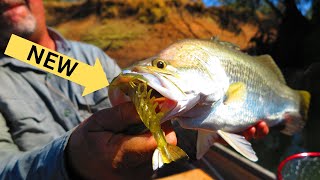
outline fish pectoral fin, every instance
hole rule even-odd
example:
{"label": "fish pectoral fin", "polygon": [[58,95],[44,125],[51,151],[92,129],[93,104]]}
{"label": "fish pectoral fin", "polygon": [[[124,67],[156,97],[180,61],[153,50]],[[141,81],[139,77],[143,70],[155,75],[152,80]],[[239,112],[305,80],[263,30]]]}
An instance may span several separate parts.
{"label": "fish pectoral fin", "polygon": [[224,100],[224,104],[226,104],[226,105],[234,102],[243,103],[245,101],[247,93],[246,86],[243,82],[235,82],[237,83],[232,83],[229,87],[226,93],[226,99]]}
{"label": "fish pectoral fin", "polygon": [[215,141],[218,137],[218,134],[215,132],[199,130],[198,132],[197,141],[197,152],[196,157],[197,159],[201,159],[204,155],[210,148],[215,142]]}
{"label": "fish pectoral fin", "polygon": [[218,130],[217,133],[232,147],[241,154],[250,160],[256,162],[258,159],[255,152],[252,148],[251,143],[246,140],[245,137],[240,135],[231,133],[225,132],[221,130]]}

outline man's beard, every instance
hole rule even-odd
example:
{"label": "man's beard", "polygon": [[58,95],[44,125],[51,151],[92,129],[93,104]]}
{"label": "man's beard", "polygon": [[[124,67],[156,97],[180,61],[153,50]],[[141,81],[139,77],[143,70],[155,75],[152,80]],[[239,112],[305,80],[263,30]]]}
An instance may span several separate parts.
{"label": "man's beard", "polygon": [[23,18],[23,19],[18,22],[13,22],[5,18],[0,18],[0,23],[2,27],[1,29],[0,27],[0,49],[3,49],[7,44],[11,36],[11,34],[14,34],[20,36],[24,38],[28,38],[36,31],[37,23],[37,22],[34,16],[30,13]]}

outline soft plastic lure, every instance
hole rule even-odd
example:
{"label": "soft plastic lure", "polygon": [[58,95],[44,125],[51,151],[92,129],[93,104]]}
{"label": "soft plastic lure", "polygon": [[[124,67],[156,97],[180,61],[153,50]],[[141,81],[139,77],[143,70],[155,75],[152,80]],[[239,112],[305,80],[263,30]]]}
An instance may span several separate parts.
{"label": "soft plastic lure", "polygon": [[152,89],[148,90],[147,87],[147,83],[142,82],[137,85],[132,80],[129,84],[132,89],[129,94],[130,97],[135,106],[136,109],[142,121],[145,125],[150,131],[154,137],[157,143],[157,148],[160,152],[162,159],[163,163],[169,163],[173,161],[176,161],[183,158],[188,157],[186,153],[181,149],[177,146],[168,144],[165,138],[163,130],[161,128],[161,120],[164,116],[166,112],[161,112],[163,111],[158,112],[156,111],[158,104],[155,97],[151,97]]}

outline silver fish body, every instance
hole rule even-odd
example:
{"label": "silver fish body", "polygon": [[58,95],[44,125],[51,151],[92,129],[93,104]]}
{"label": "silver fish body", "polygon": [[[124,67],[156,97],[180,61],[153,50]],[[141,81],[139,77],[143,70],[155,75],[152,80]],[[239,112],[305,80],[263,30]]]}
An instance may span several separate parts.
{"label": "silver fish body", "polygon": [[[210,95],[214,101],[213,104],[205,101],[201,104],[208,104],[212,108],[196,108],[195,111],[203,110],[199,116],[199,112],[195,112],[196,116],[192,116],[193,110],[181,116],[179,122],[184,128],[199,128],[209,130],[222,130],[232,132],[238,132],[243,130],[254,124],[258,121],[264,119],[270,127],[279,123],[289,114],[299,116],[301,108],[300,105],[301,97],[298,91],[292,89],[286,85],[282,75],[274,72],[279,70],[274,70],[269,67],[267,63],[273,63],[271,57],[266,55],[256,57],[250,56],[239,51],[225,47],[218,43],[214,43],[206,41],[192,41],[191,42],[197,48],[192,51],[188,51],[185,58],[190,60],[190,55],[198,59],[203,68],[202,72],[210,74],[209,76],[201,74],[196,77],[194,73],[194,79],[189,78],[190,82],[194,82],[205,77],[205,82],[200,81],[198,87],[202,87],[210,90],[212,92],[202,92],[208,96],[206,98],[210,100]],[[227,89],[231,84],[239,82],[245,83],[246,91],[242,102],[238,102],[224,103]],[[215,88],[220,87],[220,92],[217,93]],[[207,84],[204,87],[200,84]],[[208,59],[207,61],[199,59]],[[180,51],[184,51],[182,48]],[[216,98],[216,94],[219,94]]]}
{"label": "silver fish body", "polygon": [[[200,158],[211,146],[217,134],[223,138],[233,147],[239,152],[251,160],[256,161],[257,158],[249,143],[241,136],[233,134],[240,132],[262,120],[266,121],[269,126],[273,126],[282,122],[287,122],[283,133],[291,134],[303,128],[307,114],[310,95],[307,92],[294,90],[287,86],[281,72],[269,55],[255,56],[251,56],[238,50],[228,43],[215,40],[210,40],[188,39],[173,44],[159,53],[158,55],[137,63],[125,70],[114,82],[120,82],[123,77],[139,75],[143,82],[147,82],[148,86],[158,92],[158,93],[176,103],[164,117],[161,121],[172,120],[178,120],[179,124],[184,128],[198,130],[197,157]],[[109,93],[110,99],[113,104],[121,103],[115,97],[120,88],[114,87]]]}

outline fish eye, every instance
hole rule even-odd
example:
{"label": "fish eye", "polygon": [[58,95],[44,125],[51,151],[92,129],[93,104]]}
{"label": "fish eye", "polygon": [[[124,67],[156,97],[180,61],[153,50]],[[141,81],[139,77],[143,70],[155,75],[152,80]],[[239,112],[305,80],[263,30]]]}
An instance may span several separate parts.
{"label": "fish eye", "polygon": [[153,65],[154,66],[155,66],[160,69],[164,69],[166,66],[167,65],[165,61],[161,60],[157,60],[152,63]]}

